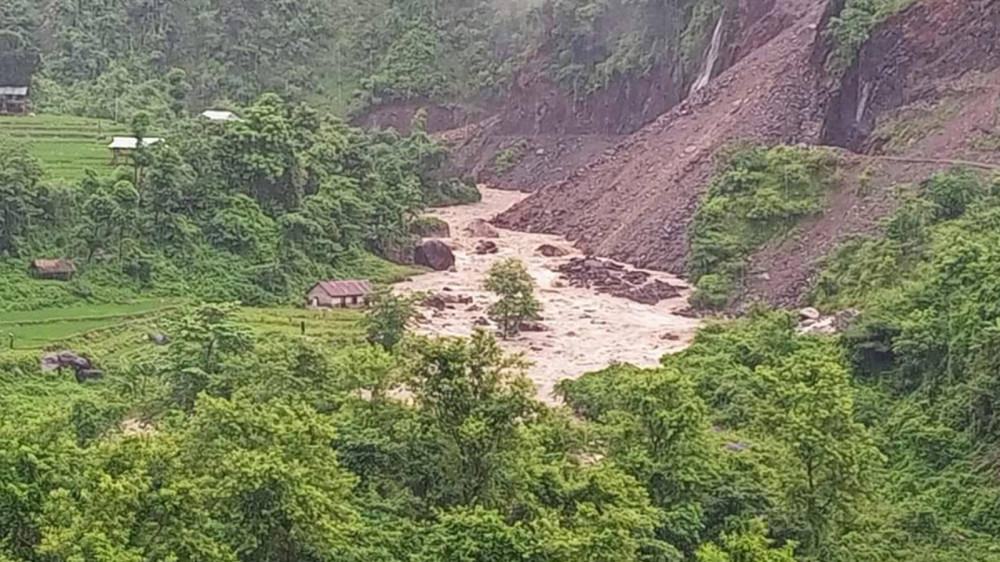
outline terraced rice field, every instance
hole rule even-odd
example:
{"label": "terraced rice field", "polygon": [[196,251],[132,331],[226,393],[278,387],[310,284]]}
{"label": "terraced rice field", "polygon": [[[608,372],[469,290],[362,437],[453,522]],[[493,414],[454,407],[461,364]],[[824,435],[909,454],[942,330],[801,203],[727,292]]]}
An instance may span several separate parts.
{"label": "terraced rice field", "polygon": [[106,120],[54,115],[39,115],[35,116],[0,116],[0,133],[29,143],[31,153],[41,161],[47,177],[71,182],[84,177],[86,170],[91,169],[100,174],[111,170],[110,154],[107,148],[112,136],[127,134],[123,125]]}
{"label": "terraced rice field", "polygon": [[13,335],[14,349],[40,349],[59,342],[79,338],[96,331],[124,326],[144,320],[149,320],[175,308],[183,302],[175,299],[163,300],[156,299],[128,304],[100,304],[61,308],[56,308],[27,312],[11,312],[0,314],[0,347],[8,349]]}

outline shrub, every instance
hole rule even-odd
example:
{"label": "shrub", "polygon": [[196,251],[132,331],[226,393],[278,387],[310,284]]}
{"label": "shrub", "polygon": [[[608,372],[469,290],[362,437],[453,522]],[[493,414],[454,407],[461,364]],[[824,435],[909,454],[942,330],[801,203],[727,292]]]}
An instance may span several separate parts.
{"label": "shrub", "polygon": [[500,150],[496,155],[494,161],[494,169],[497,175],[504,175],[520,163],[523,159],[529,147],[526,139],[521,139],[513,144]]}

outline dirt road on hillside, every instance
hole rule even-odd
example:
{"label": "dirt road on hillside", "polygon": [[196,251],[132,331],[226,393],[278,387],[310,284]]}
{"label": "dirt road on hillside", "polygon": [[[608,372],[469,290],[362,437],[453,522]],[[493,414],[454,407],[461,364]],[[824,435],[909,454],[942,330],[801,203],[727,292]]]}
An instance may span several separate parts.
{"label": "dirt road on hillside", "polygon": [[[496,260],[516,256],[523,260],[537,285],[536,293],[544,308],[542,323],[549,331],[526,333],[502,344],[511,352],[522,352],[532,364],[528,372],[543,400],[553,402],[552,390],[558,381],[601,369],[614,362],[626,362],[642,366],[656,366],[662,355],[680,350],[687,346],[699,324],[698,320],[680,316],[675,312],[687,307],[687,289],[678,297],[652,306],[564,284],[555,268],[581,254],[563,237],[499,229],[499,238],[492,239],[498,246],[497,254],[477,255],[473,249],[479,240],[464,230],[475,219],[489,220],[527,196],[518,192],[483,189],[483,200],[480,204],[436,210],[433,214],[449,223],[456,260],[456,272],[428,272],[396,287],[402,291],[446,292],[473,298],[472,304],[456,304],[445,310],[420,309],[426,319],[419,331],[430,335],[465,336],[474,332],[476,319],[482,319],[494,297],[482,288],[484,274]],[[543,257],[535,251],[541,244],[551,244],[569,251],[569,255],[553,258]],[[650,272],[656,277],[676,286],[684,283],[668,274]]]}

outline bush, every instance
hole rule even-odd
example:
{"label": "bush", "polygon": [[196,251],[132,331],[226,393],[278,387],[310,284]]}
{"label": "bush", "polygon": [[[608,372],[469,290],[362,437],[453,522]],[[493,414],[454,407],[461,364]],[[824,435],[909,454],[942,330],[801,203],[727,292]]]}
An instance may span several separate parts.
{"label": "bush", "polygon": [[691,229],[689,268],[698,290],[693,299],[701,306],[720,309],[727,304],[729,294],[743,273],[745,259],[757,248],[773,238],[790,231],[801,218],[819,212],[826,190],[833,184],[837,161],[826,151],[780,146],[772,148],[751,147],[737,149],[726,157],[694,217]]}

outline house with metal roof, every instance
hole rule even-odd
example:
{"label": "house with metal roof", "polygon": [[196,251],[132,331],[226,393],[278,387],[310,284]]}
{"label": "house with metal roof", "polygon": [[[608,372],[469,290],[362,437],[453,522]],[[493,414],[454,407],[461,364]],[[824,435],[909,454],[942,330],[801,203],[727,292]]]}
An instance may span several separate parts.
{"label": "house with metal roof", "polygon": [[343,280],[339,281],[323,281],[316,284],[307,292],[306,299],[307,306],[318,309],[327,308],[359,308],[365,306],[367,297],[375,291],[373,286],[368,280]]}
{"label": "house with metal roof", "polygon": [[[123,157],[126,157],[139,147],[140,139],[128,136],[115,136],[107,147],[112,151],[113,163],[117,165]],[[142,146],[147,147],[162,142],[163,139],[155,137],[145,137],[141,139]]]}
{"label": "house with metal roof", "polygon": [[224,122],[233,121],[241,121],[241,118],[231,111],[219,110],[205,110],[199,115],[203,118],[213,121],[220,121]]}
{"label": "house with metal roof", "polygon": [[0,114],[23,114],[28,112],[29,108],[29,88],[26,86],[14,86],[0,85]]}

